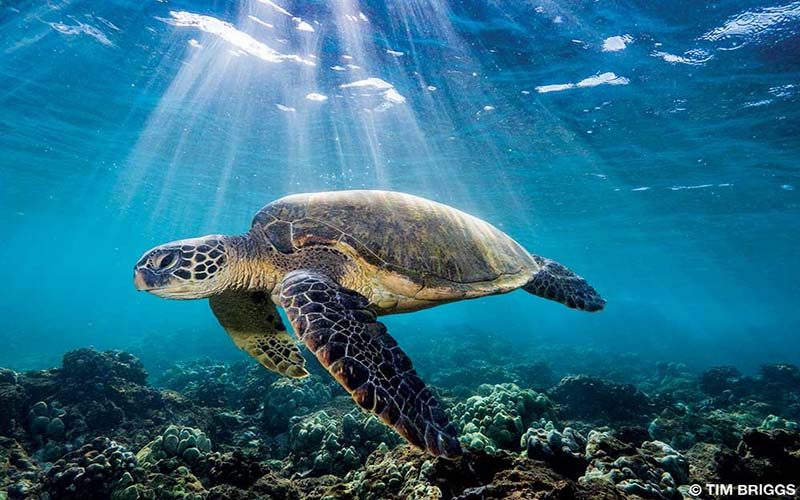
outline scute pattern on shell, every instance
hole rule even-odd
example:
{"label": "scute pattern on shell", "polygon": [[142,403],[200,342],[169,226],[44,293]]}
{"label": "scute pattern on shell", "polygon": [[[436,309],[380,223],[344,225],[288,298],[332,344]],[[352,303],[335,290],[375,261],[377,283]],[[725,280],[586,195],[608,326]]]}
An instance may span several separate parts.
{"label": "scute pattern on shell", "polygon": [[380,191],[340,191],[334,192],[292,195],[278,200],[266,206],[255,216],[251,231],[266,236],[280,252],[289,253],[310,245],[331,245],[340,242],[353,248],[371,264],[392,270],[418,281],[435,280],[445,283],[463,284],[492,282],[503,276],[523,274],[529,276],[539,268],[526,251],[506,234],[484,221],[448,206],[406,194]]}

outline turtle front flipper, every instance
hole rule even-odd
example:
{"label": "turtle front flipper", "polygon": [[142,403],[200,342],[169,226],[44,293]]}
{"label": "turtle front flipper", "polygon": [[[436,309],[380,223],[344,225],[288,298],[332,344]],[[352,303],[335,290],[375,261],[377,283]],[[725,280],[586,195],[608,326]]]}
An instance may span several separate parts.
{"label": "turtle front flipper", "polygon": [[209,299],[211,308],[215,315],[237,346],[255,358],[265,367],[280,374],[296,378],[306,377],[308,373],[304,367],[305,361],[297,345],[287,332],[274,304],[265,292],[226,291]]}
{"label": "turtle front flipper", "polygon": [[279,302],[284,308],[296,334],[316,356],[321,363],[348,392],[359,406],[379,416],[383,422],[392,427],[410,443],[436,456],[455,458],[462,454],[455,428],[449,421],[438,401],[413,369],[412,362],[387,332],[386,327],[376,320],[376,313],[368,308],[368,300],[360,294],[342,287],[326,275],[307,271],[295,271],[284,277],[279,294]]}

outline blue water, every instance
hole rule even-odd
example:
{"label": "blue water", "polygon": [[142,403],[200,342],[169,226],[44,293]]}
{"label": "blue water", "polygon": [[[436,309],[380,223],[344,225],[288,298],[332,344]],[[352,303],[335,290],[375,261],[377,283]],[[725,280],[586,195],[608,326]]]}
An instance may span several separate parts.
{"label": "blue water", "polygon": [[800,3],[784,1],[650,2],[514,2],[425,0],[225,2],[113,1],[0,2],[0,261],[3,265],[0,313],[0,365],[18,369],[53,366],[66,349],[87,345],[130,350],[154,370],[178,360],[206,356],[224,360],[241,357],[203,302],[171,302],[134,291],[131,268],[143,251],[165,241],[211,233],[242,233],[260,206],[289,193],[352,188],[392,189],[432,198],[482,217],[500,227],[533,252],[558,260],[585,276],[608,300],[607,310],[590,316],[520,292],[385,318],[390,330],[404,347],[438,334],[452,342],[459,332],[480,332],[536,345],[602,349],[701,367],[725,363],[747,370],[765,362],[800,362],[800,261],[797,249],[800,244]]}

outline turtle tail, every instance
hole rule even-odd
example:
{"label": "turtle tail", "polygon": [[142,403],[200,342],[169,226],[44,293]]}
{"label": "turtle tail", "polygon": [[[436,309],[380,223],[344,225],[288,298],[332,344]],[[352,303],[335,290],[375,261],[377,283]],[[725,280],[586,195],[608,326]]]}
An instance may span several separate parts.
{"label": "turtle tail", "polygon": [[591,312],[602,310],[606,302],[600,295],[587,281],[564,266],[552,260],[537,256],[533,256],[534,261],[539,265],[539,270],[523,288],[527,292],[541,297],[559,302],[571,308]]}

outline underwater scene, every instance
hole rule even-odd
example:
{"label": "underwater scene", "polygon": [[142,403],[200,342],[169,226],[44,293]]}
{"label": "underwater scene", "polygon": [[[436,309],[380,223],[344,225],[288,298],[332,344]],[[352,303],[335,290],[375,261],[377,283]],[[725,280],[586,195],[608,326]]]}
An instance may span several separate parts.
{"label": "underwater scene", "polygon": [[0,321],[0,499],[586,499],[799,498],[800,475],[800,3],[787,0],[619,0],[0,0],[0,261],[4,266]]}

